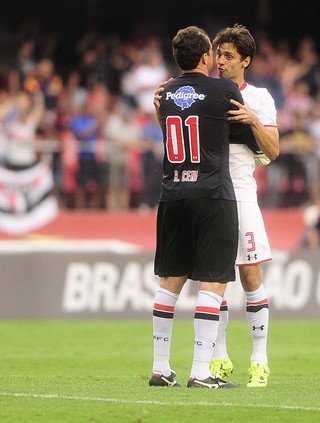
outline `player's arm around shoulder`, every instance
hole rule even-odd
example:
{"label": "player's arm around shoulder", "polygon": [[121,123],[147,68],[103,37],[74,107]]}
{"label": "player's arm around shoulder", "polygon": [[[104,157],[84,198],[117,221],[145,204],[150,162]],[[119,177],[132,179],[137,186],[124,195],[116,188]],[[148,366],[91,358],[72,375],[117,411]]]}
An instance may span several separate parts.
{"label": "player's arm around shoulder", "polygon": [[162,98],[162,94],[167,84],[175,78],[169,78],[169,79],[160,83],[156,91],[155,92],[153,100],[153,105],[154,105],[157,118],[159,124],[161,127],[160,109],[159,111],[160,105],[160,103]]}
{"label": "player's arm around shoulder", "polygon": [[276,159],[279,155],[280,150],[279,141],[279,133],[276,121],[277,112],[274,100],[273,98],[267,89],[262,87],[253,87],[255,92],[256,97],[256,106],[259,112],[258,119],[254,121],[251,127],[257,143],[264,154],[267,160],[264,160],[263,155],[260,155],[263,163],[259,163],[259,154],[255,164],[264,165]]}
{"label": "player's arm around shoulder", "polygon": [[276,124],[264,125],[257,116],[251,109],[247,103],[242,104],[233,100],[229,100],[237,106],[237,110],[229,110],[228,114],[229,114],[228,120],[232,122],[237,122],[246,124],[250,126],[252,133],[257,144],[260,149],[266,156],[270,161],[274,160],[278,157],[279,153],[279,132]]}
{"label": "player's arm around shoulder", "polygon": [[257,117],[251,122],[251,128],[256,141],[261,150],[271,162],[279,156],[280,149],[279,144],[279,132],[277,126],[266,126],[261,123]]}

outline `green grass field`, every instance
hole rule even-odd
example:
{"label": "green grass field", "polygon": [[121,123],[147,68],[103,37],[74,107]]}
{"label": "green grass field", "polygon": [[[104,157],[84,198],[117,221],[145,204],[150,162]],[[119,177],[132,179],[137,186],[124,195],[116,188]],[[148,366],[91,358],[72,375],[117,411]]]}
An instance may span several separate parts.
{"label": "green grass field", "polygon": [[311,320],[271,321],[269,332],[269,363],[271,372],[269,384],[266,388],[255,389],[246,387],[251,345],[247,323],[243,321],[231,321],[228,334],[229,352],[235,367],[235,372],[231,380],[239,384],[239,389],[224,390],[186,389],[186,383],[190,370],[193,348],[193,324],[189,321],[175,320],[172,345],[171,364],[184,388],[149,388],[148,381],[152,368],[152,328],[151,321],[96,321],[58,322],[52,321],[0,322],[1,343],[0,354],[0,423],[59,422],[111,422],[158,423],[167,422],[282,422],[320,422],[320,321]]}

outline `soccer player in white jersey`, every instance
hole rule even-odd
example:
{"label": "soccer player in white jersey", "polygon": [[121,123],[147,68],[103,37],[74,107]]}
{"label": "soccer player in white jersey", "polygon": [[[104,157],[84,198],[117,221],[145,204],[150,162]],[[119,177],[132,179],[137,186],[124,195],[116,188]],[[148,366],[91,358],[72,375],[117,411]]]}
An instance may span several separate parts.
{"label": "soccer player in white jersey", "polygon": [[[252,146],[241,144],[230,144],[230,171],[234,186],[238,206],[239,224],[239,237],[238,252],[236,262],[246,299],[246,313],[253,344],[249,374],[248,387],[263,387],[267,385],[270,370],[268,366],[267,343],[269,316],[268,297],[262,280],[261,263],[272,259],[269,243],[257,198],[257,187],[254,175],[255,165],[265,165],[279,156],[279,134],[276,121],[277,113],[273,99],[267,89],[254,87],[245,81],[245,71],[250,66],[256,50],[256,45],[252,36],[246,27],[238,24],[233,27],[228,27],[221,30],[213,40],[213,44],[216,49],[216,61],[220,79],[230,79],[237,83],[244,99],[245,105],[237,103],[238,110],[230,112],[229,120],[249,124],[258,145]],[[222,377],[229,376],[233,370],[233,365],[228,355],[226,343],[226,332],[228,321],[228,303],[224,300],[221,306],[219,332],[210,369],[212,373],[217,373]]]}

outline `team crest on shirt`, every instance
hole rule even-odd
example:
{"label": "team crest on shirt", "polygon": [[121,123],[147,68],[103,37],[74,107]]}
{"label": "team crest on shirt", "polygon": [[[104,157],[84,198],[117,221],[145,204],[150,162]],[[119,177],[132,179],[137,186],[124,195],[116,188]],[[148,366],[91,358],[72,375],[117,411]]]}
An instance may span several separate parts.
{"label": "team crest on shirt", "polygon": [[173,93],[174,92],[167,92],[166,95],[166,100],[173,100],[175,104],[183,110],[190,107],[197,100],[204,100],[206,96],[205,94],[198,94],[192,86],[184,86],[182,87],[181,87]]}

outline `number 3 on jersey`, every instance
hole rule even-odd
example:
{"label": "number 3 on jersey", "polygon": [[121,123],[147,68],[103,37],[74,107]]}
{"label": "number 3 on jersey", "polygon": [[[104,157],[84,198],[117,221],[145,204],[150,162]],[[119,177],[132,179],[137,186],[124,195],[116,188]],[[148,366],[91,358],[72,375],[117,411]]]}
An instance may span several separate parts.
{"label": "number 3 on jersey", "polygon": [[166,148],[168,160],[173,163],[181,163],[186,160],[185,145],[183,126],[184,124],[188,129],[188,141],[190,152],[191,163],[200,163],[199,130],[199,120],[198,116],[190,116],[183,122],[179,116],[168,116],[166,120],[166,125],[167,139]]}
{"label": "number 3 on jersey", "polygon": [[245,235],[247,238],[248,245],[247,252],[251,252],[255,251],[256,247],[255,245],[254,234],[253,232],[246,232]]}

